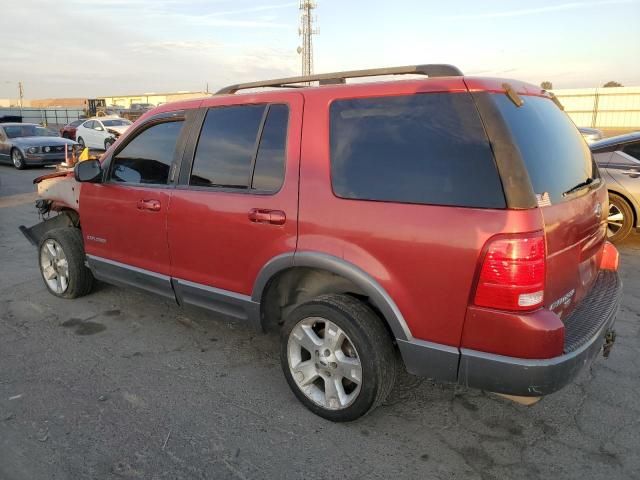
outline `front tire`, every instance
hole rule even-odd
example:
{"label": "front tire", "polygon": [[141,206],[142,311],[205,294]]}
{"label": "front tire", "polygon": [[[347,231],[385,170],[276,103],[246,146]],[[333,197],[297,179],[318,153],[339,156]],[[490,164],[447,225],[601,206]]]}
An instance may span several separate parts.
{"label": "front tire", "polygon": [[93,276],[91,272],[85,265],[85,257],[81,233],[78,228],[64,227],[50,230],[43,235],[39,247],[39,264],[42,277],[49,292],[58,297],[71,299],[86,295],[91,291],[93,284]]}
{"label": "front tire", "polygon": [[609,195],[609,203],[608,226],[607,230],[608,240],[615,243],[623,240],[632,232],[634,216],[630,205],[624,198],[614,193],[610,192]]}
{"label": "front tire", "polygon": [[282,330],[281,345],[281,363],[286,380],[298,399],[312,412],[328,420],[339,422],[353,421],[368,413],[384,401],[392,389],[397,371],[397,358],[391,338],[379,317],[364,303],[347,295],[331,294],[321,296],[300,305],[287,316]]}
{"label": "front tire", "polygon": [[104,141],[104,150],[106,151],[115,143],[115,139],[111,138],[109,138]]}
{"label": "front tire", "polygon": [[18,149],[14,148],[11,152],[11,156],[14,167],[19,170],[23,170],[26,166],[23,155]]}

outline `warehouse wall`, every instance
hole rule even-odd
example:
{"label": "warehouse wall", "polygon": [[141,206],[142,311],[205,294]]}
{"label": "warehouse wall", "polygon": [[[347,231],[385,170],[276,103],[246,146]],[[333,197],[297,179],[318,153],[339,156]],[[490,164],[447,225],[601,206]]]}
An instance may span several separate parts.
{"label": "warehouse wall", "polygon": [[564,106],[565,110],[578,126],[606,129],[631,130],[640,130],[640,87],[619,87],[603,88],[565,89],[557,89],[552,91]]}
{"label": "warehouse wall", "polygon": [[156,105],[175,101],[206,97],[211,95],[210,93],[202,92],[179,92],[175,93],[142,94],[134,95],[129,95],[106,97],[98,97],[105,99],[107,106],[113,105],[117,105],[124,108],[130,108],[132,103],[148,103]]}

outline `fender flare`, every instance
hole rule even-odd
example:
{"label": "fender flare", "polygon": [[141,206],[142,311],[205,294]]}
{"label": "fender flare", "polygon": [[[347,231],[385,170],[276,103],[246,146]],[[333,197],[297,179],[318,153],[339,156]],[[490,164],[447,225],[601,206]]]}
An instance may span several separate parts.
{"label": "fender flare", "polygon": [[260,303],[265,289],[272,278],[279,273],[285,270],[296,267],[305,267],[322,269],[343,277],[351,281],[356,285],[368,296],[370,300],[381,313],[396,339],[410,342],[413,338],[404,317],[391,297],[377,281],[367,273],[355,265],[340,258],[320,252],[304,251],[302,252],[290,252],[276,256],[264,265],[255,280],[251,297],[254,302]]}

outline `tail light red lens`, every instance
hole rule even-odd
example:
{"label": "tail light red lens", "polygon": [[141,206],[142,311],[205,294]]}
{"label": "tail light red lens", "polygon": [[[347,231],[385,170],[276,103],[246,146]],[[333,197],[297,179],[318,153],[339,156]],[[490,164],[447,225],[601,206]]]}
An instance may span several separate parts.
{"label": "tail light red lens", "polygon": [[600,267],[602,270],[606,270],[617,271],[619,264],[619,255],[618,251],[614,245],[606,240],[603,250]]}
{"label": "tail light red lens", "polygon": [[544,297],[546,256],[544,235],[540,232],[530,235],[489,240],[477,284],[474,303],[479,306],[512,311],[525,311],[537,309],[543,304]]}

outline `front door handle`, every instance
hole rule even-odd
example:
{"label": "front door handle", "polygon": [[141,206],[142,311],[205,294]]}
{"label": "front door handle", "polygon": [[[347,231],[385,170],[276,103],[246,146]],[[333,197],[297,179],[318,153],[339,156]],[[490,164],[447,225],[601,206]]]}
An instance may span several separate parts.
{"label": "front door handle", "polygon": [[267,223],[277,225],[283,225],[286,221],[286,215],[284,211],[278,210],[274,210],[262,209],[254,208],[249,211],[248,217],[251,222],[258,223]]}
{"label": "front door handle", "polygon": [[139,200],[137,204],[137,208],[140,210],[144,210],[153,211],[155,212],[160,211],[161,207],[161,203],[157,200],[152,199],[150,200]]}
{"label": "front door handle", "polygon": [[629,169],[631,170],[626,170],[621,172],[625,175],[627,175],[632,178],[636,178],[640,176],[640,171],[636,169]]}

